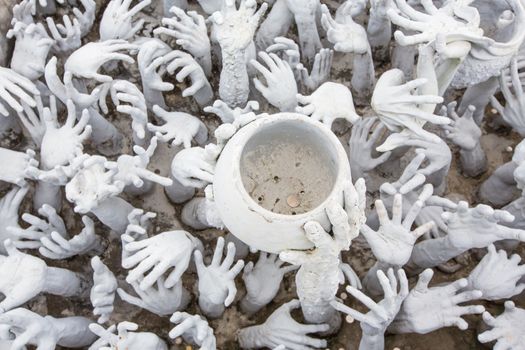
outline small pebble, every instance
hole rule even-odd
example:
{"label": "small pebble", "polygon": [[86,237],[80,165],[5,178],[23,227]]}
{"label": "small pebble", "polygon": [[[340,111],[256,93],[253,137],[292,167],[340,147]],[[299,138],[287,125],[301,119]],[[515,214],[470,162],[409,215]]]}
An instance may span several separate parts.
{"label": "small pebble", "polygon": [[393,350],[402,350],[398,347],[394,347]]}
{"label": "small pebble", "polygon": [[492,108],[494,109],[491,109],[491,113],[493,114],[497,114],[498,113],[496,109]]}
{"label": "small pebble", "polygon": [[345,318],[345,320],[346,322],[351,324],[352,323],[354,322],[354,318],[349,315],[348,314]]}
{"label": "small pebble", "polygon": [[180,345],[182,343],[182,339],[183,338],[179,337],[175,339],[175,343],[178,345]]}
{"label": "small pebble", "polygon": [[344,293],[341,293],[340,297],[342,300],[346,300],[348,296],[347,295],[347,294],[343,292]]}
{"label": "small pebble", "polygon": [[513,148],[511,146],[507,146],[506,149],[506,151],[510,153],[511,152],[513,152]]}

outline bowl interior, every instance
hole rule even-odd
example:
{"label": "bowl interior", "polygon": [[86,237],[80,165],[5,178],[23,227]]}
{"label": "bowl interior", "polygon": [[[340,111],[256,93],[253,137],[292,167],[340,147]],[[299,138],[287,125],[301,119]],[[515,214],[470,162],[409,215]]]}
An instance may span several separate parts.
{"label": "bowl interior", "polygon": [[332,143],[333,141],[315,125],[298,120],[285,120],[266,125],[249,139],[242,150],[240,162],[240,172],[243,185],[246,191],[255,203],[267,210],[281,215],[298,215],[311,211],[323,203],[330,195],[336,182],[339,169],[337,151]]}

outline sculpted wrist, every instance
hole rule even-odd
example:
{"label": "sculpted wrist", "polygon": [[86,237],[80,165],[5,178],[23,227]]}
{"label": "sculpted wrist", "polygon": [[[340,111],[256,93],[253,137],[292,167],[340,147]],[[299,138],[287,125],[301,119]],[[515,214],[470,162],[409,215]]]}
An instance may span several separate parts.
{"label": "sculpted wrist", "polygon": [[238,334],[238,340],[240,347],[244,349],[259,348],[265,346],[261,340],[264,339],[264,329],[262,325],[257,325],[259,326],[254,326],[245,328],[240,330]]}

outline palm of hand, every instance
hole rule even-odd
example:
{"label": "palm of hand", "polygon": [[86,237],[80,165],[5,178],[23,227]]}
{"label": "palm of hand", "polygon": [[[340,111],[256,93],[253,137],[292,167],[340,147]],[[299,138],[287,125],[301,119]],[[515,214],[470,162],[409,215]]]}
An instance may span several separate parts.
{"label": "palm of hand", "polygon": [[65,165],[78,155],[77,150],[82,147],[82,140],[72,127],[64,126],[57,129],[47,129],[42,140],[41,151],[41,158],[43,166],[48,169],[52,169],[58,165]]}
{"label": "palm of hand", "polygon": [[499,240],[499,238],[496,234],[499,230],[497,223],[489,220],[485,217],[479,217],[473,216],[471,212],[463,215],[456,213],[452,214],[452,218],[448,222],[448,232],[447,237],[454,247],[466,249],[477,248],[482,248],[487,246],[493,242]]}
{"label": "palm of hand", "polygon": [[386,261],[393,265],[403,266],[408,261],[412,253],[414,243],[418,237],[414,233],[404,227],[400,224],[390,223],[389,225],[381,226],[377,232],[377,234],[381,239],[375,240],[372,249],[376,255],[381,258],[382,261]]}
{"label": "palm of hand", "polygon": [[101,65],[105,62],[104,56],[105,52],[105,48],[97,43],[92,42],[82,46],[71,54],[66,62],[65,69],[71,72],[76,75],[76,73],[81,72],[89,71],[90,72],[96,72]]}
{"label": "palm of hand", "polygon": [[28,300],[39,293],[44,289],[47,267],[44,261],[30,255],[18,252],[4,258],[1,264],[2,268],[0,272],[0,291],[6,296],[21,298],[25,298],[24,302]]}
{"label": "palm of hand", "polygon": [[124,15],[120,15],[115,11],[108,16],[103,16],[100,24],[100,28],[101,38],[109,39],[126,38],[132,31],[132,16]]}
{"label": "palm of hand", "polygon": [[509,259],[504,251],[496,252],[494,245],[490,245],[488,249],[488,253],[476,267],[468,277],[469,283],[469,288],[482,291],[484,300],[495,300],[509,298],[519,293],[525,288],[525,284],[518,284],[524,274],[523,268],[518,265],[520,261],[519,256],[515,255]]}
{"label": "palm of hand", "polygon": [[343,24],[338,24],[333,29],[329,29],[327,34],[328,40],[332,43],[337,44],[337,51],[346,52],[359,54],[363,54],[367,52],[369,45],[367,38],[366,30],[359,24],[350,20]]}
{"label": "palm of hand", "polygon": [[247,48],[252,41],[257,27],[258,22],[254,20],[251,13],[245,8],[228,13],[224,17],[224,21],[220,24],[215,23],[214,27],[215,29],[216,38],[222,48],[226,50],[243,50]]}
{"label": "palm of hand", "polygon": [[[199,290],[202,291],[207,290],[206,297],[208,300],[214,304],[223,304],[225,299],[227,298],[228,290],[227,284],[232,280],[228,275],[228,271],[223,269],[219,266],[212,266],[212,265],[205,268],[204,274],[199,275]],[[213,286],[213,289],[208,287]]]}
{"label": "palm of hand", "polygon": [[[525,321],[525,310],[519,308],[515,308],[509,311],[506,311],[495,319],[491,325],[501,335],[498,338],[498,343],[501,342],[508,346],[509,349],[520,349],[525,342],[525,335],[523,331],[523,325]],[[486,333],[492,332],[488,331]]]}
{"label": "palm of hand", "polygon": [[461,148],[470,150],[474,149],[479,142],[482,132],[473,119],[463,117],[456,121],[453,126],[453,130],[448,136],[453,142]]}
{"label": "palm of hand", "polygon": [[171,231],[150,238],[150,243],[148,246],[149,250],[154,252],[161,257],[170,257],[169,260],[172,264],[179,262],[189,262],[193,249],[193,245],[190,239],[186,235],[184,231]]}
{"label": "palm of hand", "polygon": [[[315,107],[312,117],[319,116],[318,118],[322,120],[326,125],[331,125],[335,119],[339,119],[340,118],[345,119],[351,122],[355,122],[357,118],[353,104],[353,101],[351,93],[348,89],[344,89],[337,84],[331,83],[323,83],[311,96],[311,104]],[[335,104],[334,101],[338,101]]]}
{"label": "palm of hand", "polygon": [[196,118],[187,114],[174,112],[166,116],[161,117],[167,122],[164,125],[152,128],[150,123],[151,132],[152,131],[161,133],[158,136],[160,140],[167,142],[167,140],[173,139],[173,143],[177,145],[182,144],[186,145],[191,144],[191,140],[199,133],[201,126],[200,121]]}
{"label": "palm of hand", "polygon": [[21,345],[25,345],[29,344],[44,348],[54,348],[58,340],[59,336],[57,331],[46,317],[42,317],[26,309],[18,308],[5,313],[5,315],[9,315],[11,330],[17,337],[28,339]]}
{"label": "palm of hand", "polygon": [[445,287],[428,288],[423,291],[412,290],[404,301],[402,311],[399,318],[411,324],[411,329],[416,329],[418,333],[424,334],[434,330],[443,326],[446,311],[457,306],[451,300],[455,292],[449,293]]}

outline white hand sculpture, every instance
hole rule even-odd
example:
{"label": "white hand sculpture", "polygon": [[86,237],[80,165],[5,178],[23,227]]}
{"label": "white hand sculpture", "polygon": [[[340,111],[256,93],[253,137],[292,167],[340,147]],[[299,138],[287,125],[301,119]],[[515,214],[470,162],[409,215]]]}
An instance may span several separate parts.
{"label": "white hand sculpture", "polygon": [[351,135],[349,141],[349,159],[351,164],[352,174],[353,178],[359,178],[371,171],[388,160],[392,152],[386,152],[375,158],[371,156],[376,147],[378,141],[383,135],[385,128],[384,124],[380,122],[374,126],[378,118],[372,117],[361,119],[355,122],[352,128]]}
{"label": "white hand sculpture", "polygon": [[179,7],[173,6],[170,10],[174,17],[162,19],[162,24],[166,27],[161,27],[154,30],[154,34],[158,35],[163,34],[177,38],[176,43],[191,54],[203,69],[207,76],[211,75],[212,66],[210,46],[210,42],[204,17],[194,11],[188,11],[187,13]]}
{"label": "white hand sculpture", "polygon": [[268,304],[274,299],[278,292],[285,274],[298,269],[300,267],[291,265],[283,266],[284,262],[278,258],[278,255],[266,253],[261,251],[259,254],[259,258],[255,266],[253,262],[246,263],[242,276],[247,292],[241,303],[241,307],[244,313],[253,314]]}
{"label": "white hand sculpture", "polygon": [[196,239],[187,232],[180,230],[165,232],[152,237],[138,241],[133,241],[133,238],[129,237],[129,242],[122,248],[130,255],[122,260],[122,266],[127,269],[131,269],[128,274],[126,281],[130,284],[142,277],[144,278],[140,283],[140,287],[143,291],[151,287],[164,273],[173,268],[165,282],[165,288],[172,288],[179,280],[188,267],[193,250],[196,246]]}
{"label": "white hand sculpture", "polygon": [[297,95],[297,101],[304,106],[296,108],[296,112],[310,116],[315,120],[321,121],[329,127],[331,127],[335,119],[344,119],[354,124],[360,117],[356,114],[351,92],[347,87],[341,84],[330,82],[326,82],[319,87],[309,96]]}
{"label": "white hand sculpture", "polygon": [[[98,324],[93,323],[89,325],[89,330],[100,338],[88,348],[91,350],[115,350],[119,349],[136,350],[150,349],[153,350],[167,350],[168,348],[166,344],[163,340],[153,333],[147,332],[135,332],[138,328],[137,324],[125,321],[120,323],[116,326],[114,325],[106,329]],[[114,334],[116,330],[118,334]]]}
{"label": "white hand sculpture", "polygon": [[456,102],[450,102],[447,107],[443,106],[441,112],[443,115],[447,115],[451,120],[450,124],[441,126],[445,131],[445,136],[460,148],[460,158],[463,171],[465,175],[473,177],[477,176],[486,171],[487,167],[487,158],[481,144],[482,131],[475,121],[474,116],[476,109],[472,104],[468,106],[460,119],[456,111]]}
{"label": "white hand sculpture", "polygon": [[252,41],[260,20],[268,8],[268,4],[263,3],[257,11],[257,3],[249,0],[242,0],[238,8],[235,1],[227,0],[223,0],[221,10],[216,12],[211,15],[210,19],[214,25],[214,30],[215,36],[223,51],[233,52],[233,51],[246,49]]}
{"label": "white hand sculpture", "polygon": [[143,280],[139,278],[136,282],[130,283],[138,297],[127,293],[127,292],[120,288],[117,289],[117,293],[122,300],[130,304],[140,307],[160,316],[170,315],[179,310],[183,310],[189,302],[191,297],[188,292],[183,286],[181,281],[177,282],[172,288],[165,288],[165,279],[161,276],[156,282],[156,286],[153,286],[143,291],[140,287],[140,282]]}
{"label": "white hand sculpture", "polygon": [[96,338],[86,330],[91,321],[84,317],[72,317],[56,318],[49,316],[41,316],[33,312],[23,308],[18,308],[0,315],[0,323],[8,326],[11,333],[15,334],[16,338],[11,345],[11,349],[25,349],[24,345],[33,345],[40,350],[52,350],[59,346],[71,348],[72,347],[80,348],[89,346]]}
{"label": "white hand sculpture", "polygon": [[[37,113],[28,105],[24,102],[22,102],[23,112],[18,112],[17,114],[20,120],[26,129],[29,133],[33,141],[39,149],[40,148],[42,141],[46,128],[44,117],[44,107],[40,96],[35,96],[36,105]],[[56,100],[54,96],[50,96],[49,99],[50,104],[49,108],[52,110],[52,114],[56,116]]]}
{"label": "white hand sculpture", "polygon": [[369,244],[375,256],[379,261],[396,266],[402,266],[407,263],[410,258],[413,247],[418,238],[432,228],[434,224],[432,221],[422,225],[411,231],[414,221],[426,201],[431,196],[432,191],[424,190],[416,201],[412,206],[406,216],[402,218],[403,214],[402,203],[402,195],[397,193],[394,197],[394,201],[392,209],[392,219],[389,219],[387,210],[382,200],[376,200],[375,205],[379,219],[380,226],[377,231],[373,231],[370,227],[365,224],[361,227],[361,232]]}
{"label": "white hand sculpture", "polygon": [[246,64],[246,52],[248,48],[253,42],[253,37],[258,26],[260,20],[269,5],[264,2],[256,13],[257,3],[250,0],[242,0],[237,10],[236,1],[230,0],[224,0],[221,11],[214,12],[210,18],[213,24],[212,31],[221,48],[222,56],[222,66],[219,89],[219,97],[231,107],[237,107],[245,104],[248,99],[250,91],[248,74]]}
{"label": "white hand sculpture", "polygon": [[171,48],[159,39],[151,39],[141,43],[137,58],[137,62],[140,72],[145,95],[147,95],[146,90],[149,89],[157,91],[169,91],[173,89],[175,85],[163,81],[162,76],[165,72],[163,65],[168,63],[170,58],[165,56],[171,52]]}
{"label": "white hand sculpture", "polygon": [[82,255],[96,249],[100,248],[100,238],[96,235],[93,221],[88,216],[83,216],[82,219],[84,226],[81,232],[69,240],[65,238],[59,232],[51,232],[51,235],[47,235],[40,238],[41,244],[39,251],[40,254],[50,259],[60,260],[69,258],[78,255]]}
{"label": "white hand sculpture", "polygon": [[71,72],[65,72],[62,80],[57,73],[57,57],[52,57],[48,62],[45,68],[45,75],[46,83],[50,91],[65,105],[70,98],[74,102],[77,108],[82,109],[88,108],[95,104],[100,95],[100,88],[94,88],[90,94],[79,92],[75,86]]}
{"label": "white hand sculpture", "polygon": [[137,49],[136,45],[130,44],[124,40],[107,40],[99,42],[90,42],[84,45],[72,53],[67,60],[64,66],[65,72],[70,72],[73,76],[88,79],[94,79],[102,83],[112,81],[112,77],[108,75],[104,75],[97,73],[100,67],[106,63],[112,61],[123,61],[131,64],[135,62],[131,57],[117,51]]}
{"label": "white hand sculpture", "polygon": [[5,103],[16,111],[19,112],[23,112],[23,108],[20,102],[15,98],[17,98],[23,101],[31,107],[36,107],[36,103],[32,95],[40,95],[39,91],[36,87],[33,82],[11,69],[3,67],[0,67],[0,114],[6,117],[10,115],[5,106]]}
{"label": "white hand sculpture", "polygon": [[448,104],[446,108],[447,114],[451,121],[451,123],[447,125],[440,125],[445,131],[446,137],[452,141],[456,145],[462,149],[467,150],[472,150],[477,147],[480,147],[480,142],[482,131],[473,118],[475,110],[474,106],[469,106],[460,118],[456,111],[457,102],[454,101]]}
{"label": "white hand sculpture", "polygon": [[79,23],[80,24],[81,34],[82,37],[86,36],[90,31],[93,25],[95,20],[96,4],[95,0],[80,0],[80,2],[84,8],[84,13],[77,7],[73,7],[72,11]]}
{"label": "white hand sculpture", "polygon": [[133,149],[137,156],[121,155],[116,162],[106,162],[105,167],[116,172],[113,178],[113,183],[124,189],[125,186],[132,185],[140,188],[144,185],[144,181],[151,181],[159,184],[163,186],[169,186],[172,184],[172,180],[161,176],[147,169],[146,168],[150,161],[157,146],[157,138],[153,137],[147,150],[137,145],[133,146]]}
{"label": "white hand sculpture", "polygon": [[[0,201],[0,242],[4,242],[7,238],[13,241],[17,241],[17,237],[14,231],[19,229],[22,230],[18,223],[18,212],[21,204],[29,188],[27,187],[13,187]],[[0,244],[0,254],[7,254],[3,244]]]}
{"label": "white hand sculpture", "polygon": [[131,0],[111,0],[107,5],[101,20],[99,30],[101,42],[102,41],[113,39],[122,39],[126,40],[131,39],[142,27],[144,22],[143,18],[133,23],[133,16],[134,16],[151,3],[151,0],[141,0],[130,10]]}
{"label": "white hand sculpture", "polygon": [[93,269],[93,285],[90,292],[90,299],[93,306],[93,314],[99,317],[97,322],[101,324],[108,321],[114,308],[113,304],[115,296],[115,292],[117,289],[117,281],[113,273],[101,260],[99,256],[94,256],[91,260],[91,265]]}
{"label": "white hand sculpture", "polygon": [[20,187],[26,186],[26,178],[30,177],[30,169],[36,168],[39,162],[34,159],[35,153],[33,150],[29,149],[25,152],[19,152],[0,147],[0,159],[2,164],[9,164],[9,166],[3,167],[0,168],[0,180],[17,185]]}
{"label": "white hand sculpture", "polygon": [[213,92],[210,84],[203,69],[195,59],[190,54],[177,50],[175,50],[166,55],[165,59],[171,61],[166,68],[169,74],[173,74],[177,70],[181,69],[176,75],[176,80],[180,83],[189,77],[192,84],[181,92],[183,97],[193,96],[198,104],[201,106],[207,105],[213,98]]}
{"label": "white hand sculpture", "polygon": [[[350,286],[345,287],[348,292],[371,310],[366,315],[335,300],[331,304],[335,309],[344,313],[359,321],[363,332],[360,349],[374,349],[370,345],[364,346],[368,343],[373,342],[372,338],[377,335],[379,340],[384,342],[384,334],[387,328],[392,322],[397,315],[405,299],[409,293],[408,281],[403,269],[397,270],[398,278],[397,280],[393,268],[389,268],[386,276],[383,271],[379,270],[377,272],[378,279],[383,289],[384,299],[377,303],[354,287]],[[400,285],[399,293],[397,290],[398,282]]]}
{"label": "white hand sculpture", "polygon": [[486,343],[496,341],[493,349],[522,349],[525,342],[525,336],[522,325],[525,320],[525,310],[515,306],[514,302],[510,301],[505,301],[505,311],[495,318],[488,312],[484,312],[482,316],[485,323],[492,328],[482,333],[478,334],[478,340],[482,343]]}
{"label": "white hand sculpture", "polygon": [[255,60],[250,61],[251,65],[260,73],[263,75],[266,81],[266,86],[257,78],[253,79],[254,86],[264,97],[269,103],[277,108],[282,112],[293,112],[297,105],[297,86],[293,72],[288,63],[280,59],[276,54],[263,52],[259,52],[259,56],[266,64],[269,67],[267,68]]}
{"label": "white hand sculpture", "polygon": [[69,237],[63,220],[57,213],[55,209],[49,205],[45,204],[40,208],[39,207],[38,212],[44,219],[32,215],[28,213],[24,213],[21,218],[31,226],[23,229],[13,222],[8,228],[7,230],[13,237],[13,244],[20,249],[39,249],[42,245],[41,238],[46,237],[50,237],[53,232],[57,233],[63,237]]}
{"label": "white hand sculpture", "polygon": [[52,17],[47,17],[46,22],[50,33],[54,41],[52,48],[56,53],[66,53],[75,50],[81,46],[81,25],[77,18],[74,18],[72,22],[68,15],[63,15],[63,24],[59,24],[57,25]]}
{"label": "white hand sculpture", "polygon": [[488,246],[488,252],[467,278],[469,284],[467,289],[474,290],[480,290],[483,294],[482,298],[486,300],[492,300],[509,299],[515,295],[520,294],[525,288],[525,283],[520,283],[520,281],[525,274],[525,269],[522,265],[518,265],[521,260],[520,256],[515,254],[508,258],[507,253],[503,250],[497,252],[495,246],[492,244]]}
{"label": "white hand sculpture", "polygon": [[500,87],[506,102],[505,107],[503,107],[495,97],[491,97],[491,104],[508,124],[518,133],[523,136],[525,135],[525,119],[524,115],[525,109],[525,94],[518,73],[517,61],[513,58],[510,70],[511,74],[513,93],[504,79],[504,73],[500,77]]}
{"label": "white hand sculpture", "polygon": [[393,23],[408,30],[415,31],[416,34],[407,36],[399,30],[394,33],[394,37],[399,44],[404,46],[428,43],[432,43],[438,53],[448,58],[464,58],[470,51],[472,43],[492,42],[490,39],[483,37],[483,30],[479,27],[480,23],[480,19],[479,14],[474,7],[470,7],[468,2],[464,3],[456,1],[449,2],[439,9],[430,1],[423,1],[421,4],[425,12],[421,12],[414,9],[404,0],[396,0],[397,8],[390,8],[387,13]]}
{"label": "white hand sculpture", "polygon": [[215,159],[211,159],[209,153],[205,148],[199,147],[194,147],[181,150],[180,152],[175,155],[171,165],[171,172],[173,177],[185,187],[202,188],[213,182],[215,167]]}
{"label": "white hand sculpture", "polygon": [[12,349],[25,349],[25,345],[36,345],[40,349],[54,349],[56,345],[59,336],[58,329],[55,329],[48,319],[41,316],[29,310],[22,308],[17,308],[1,315],[0,316],[0,321],[4,324],[8,326],[11,332],[16,334],[16,337],[11,346]]}
{"label": "white hand sculpture", "polygon": [[296,69],[300,62],[300,54],[299,47],[295,41],[291,39],[284,37],[277,37],[273,39],[274,43],[266,48],[266,52],[273,53],[282,52],[284,57],[292,69]]}
{"label": "white hand sculpture", "polygon": [[[424,139],[408,134],[393,134],[397,136],[397,147],[402,146],[412,146],[416,147],[416,154],[423,154],[428,163],[424,168],[420,168],[418,172],[427,177],[435,173],[442,173],[442,177],[445,177],[448,172],[452,159],[451,151],[447,144],[440,138],[433,134],[432,140]],[[440,183],[434,183],[435,187],[438,188]],[[378,150],[383,147],[384,144],[378,148]],[[385,145],[388,141],[388,138],[385,143]]]}
{"label": "white hand sculpture", "polygon": [[340,282],[344,280],[343,274],[339,267],[341,262],[340,257],[341,251],[349,249],[353,236],[351,226],[356,228],[360,227],[360,219],[356,220],[355,216],[350,218],[343,208],[333,201],[325,211],[332,225],[333,236],[324,230],[320,223],[313,221],[307,222],[304,226],[306,237],[314,245],[315,249],[310,251],[290,250],[282,251],[278,256],[284,261],[301,266],[296,275],[297,293],[301,302],[302,311],[306,321],[316,323],[329,323],[334,327],[339,321],[339,316],[329,304],[335,298]]}
{"label": "white hand sculpture", "polygon": [[299,80],[310,92],[315,90],[324,83],[329,80],[332,64],[334,51],[330,49],[322,48],[315,56],[314,61],[312,69],[309,74],[307,69],[301,64],[300,64],[295,67],[299,70]]}
{"label": "white hand sculpture", "polygon": [[115,98],[113,102],[115,105],[118,112],[128,114],[132,120],[132,124],[131,124],[134,135],[141,140],[145,139],[146,135],[146,127],[148,120],[147,108],[144,96],[135,84],[122,80],[118,80],[111,85],[111,96]]}
{"label": "white hand sculpture", "polygon": [[7,33],[7,38],[16,37],[15,47],[11,61],[11,68],[18,73],[27,78],[33,81],[38,79],[43,75],[47,56],[54,42],[49,36],[41,23],[27,25],[21,24],[19,27],[16,23],[14,28]]}
{"label": "white hand sculpture", "polygon": [[102,203],[109,198],[114,197],[122,192],[121,187],[113,183],[114,171],[108,171],[104,166],[108,160],[104,157],[100,156],[91,156],[83,160],[79,170],[75,173],[70,181],[66,185],[66,198],[75,205],[74,210],[78,213],[84,214],[94,210]]}
{"label": "white hand sculpture", "polygon": [[511,214],[503,210],[495,210],[486,205],[480,204],[473,208],[469,208],[467,202],[462,201],[458,203],[456,212],[446,212],[442,214],[448,228],[447,235],[448,242],[454,247],[465,251],[474,248],[483,248],[499,240],[510,239],[525,241],[525,231],[504,226],[503,224],[512,222],[514,218]]}
{"label": "white hand sculpture", "polygon": [[321,6],[322,13],[321,22],[327,34],[327,38],[330,43],[334,44],[334,49],[339,52],[359,54],[365,54],[371,49],[367,39],[367,34],[365,28],[353,20],[352,16],[349,12],[353,4],[351,1],[347,1],[337,10],[338,15],[336,20],[333,19],[326,4]]}
{"label": "white hand sculpture", "polygon": [[419,105],[435,105],[443,102],[443,98],[439,96],[418,94],[416,90],[427,82],[427,78],[421,78],[407,82],[404,81],[404,73],[398,69],[392,69],[382,74],[377,83],[372,96],[371,105],[373,109],[377,114],[381,121],[392,131],[400,131],[406,128],[425,139],[431,138],[433,140],[440,138],[422,129],[422,126],[427,122],[440,125],[450,123],[449,118],[426,112]]}
{"label": "white hand sculpture", "polygon": [[137,240],[147,234],[147,230],[150,225],[149,221],[157,216],[157,214],[153,212],[145,212],[141,209],[133,209],[128,216],[128,221],[129,223],[126,229],[125,234],[129,236],[135,240]]}
{"label": "white hand sculpture", "polygon": [[91,127],[88,123],[90,115],[88,110],[83,110],[82,115],[78,122],[75,124],[77,118],[76,107],[72,100],[68,100],[67,107],[68,113],[66,121],[63,126],[59,126],[56,111],[52,111],[48,108],[44,108],[44,119],[46,126],[46,130],[42,140],[41,151],[41,158],[42,166],[47,170],[53,169],[54,167],[68,164],[76,157],[83,153],[83,147],[82,143],[91,135]]}
{"label": "white hand sculpture", "polygon": [[261,348],[266,347],[273,348],[283,344],[287,348],[291,349],[326,348],[327,344],[326,340],[322,339],[317,339],[306,335],[308,334],[327,331],[330,327],[326,324],[301,324],[294,320],[291,315],[291,310],[299,308],[301,303],[297,300],[292,300],[282,305],[271,314],[263,324],[241,329],[238,336],[240,347],[244,349]]}
{"label": "white hand sculpture", "polygon": [[154,106],[153,111],[157,117],[166,122],[166,123],[160,126],[154,125],[150,123],[147,124],[148,130],[156,134],[158,139],[163,142],[171,142],[173,146],[184,145],[184,148],[189,148],[193,139],[199,144],[203,144],[207,139],[207,128],[199,119],[189,114],[181,112],[169,112],[158,106]]}
{"label": "white hand sculpture", "polygon": [[212,113],[219,117],[223,124],[228,123],[234,123],[239,120],[244,116],[248,114],[254,114],[254,112],[259,110],[259,103],[256,101],[248,101],[245,107],[243,108],[238,107],[234,108],[230,108],[226,103],[221,100],[216,100],[212,106],[208,106],[203,109],[205,113]]}
{"label": "white hand sculpture", "polygon": [[221,262],[225,244],[223,237],[218,237],[217,242],[212,261],[209,266],[204,266],[202,252],[195,249],[194,257],[198,275],[199,305],[202,311],[209,317],[218,318],[224,311],[224,307],[228,307],[233,303],[237,290],[235,283],[235,278],[240,272],[244,266],[244,260],[238,260],[232,268],[235,256],[235,243],[229,242],[227,246],[227,253],[222,264]]}
{"label": "white hand sculpture", "polygon": [[461,279],[447,285],[428,288],[428,285],[434,274],[432,269],[427,269],[419,275],[418,282],[406,298],[397,316],[388,330],[397,333],[414,333],[425,334],[444,327],[456,326],[462,330],[468,329],[468,323],[460,317],[464,315],[475,314],[480,314],[485,310],[483,306],[479,305],[459,306],[459,304],[478,299],[482,296],[481,291],[473,291],[459,292],[468,285],[467,279]]}
{"label": "white hand sculpture", "polygon": [[70,296],[79,292],[80,282],[77,276],[73,273],[64,269],[48,267],[42,259],[20,252],[13,244],[8,238],[4,243],[7,252],[7,256],[0,256],[0,291],[5,297],[0,304],[0,314],[25,303],[42,292],[47,292],[59,295]]}
{"label": "white hand sculpture", "polygon": [[191,343],[198,345],[200,350],[216,350],[216,340],[212,328],[209,326],[207,321],[198,315],[191,315],[185,312],[175,312],[170,319],[170,322],[178,324],[169,333],[169,337],[173,339],[181,336]]}

